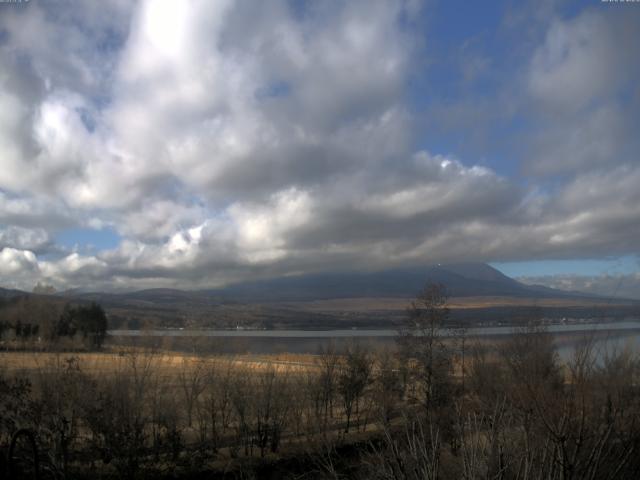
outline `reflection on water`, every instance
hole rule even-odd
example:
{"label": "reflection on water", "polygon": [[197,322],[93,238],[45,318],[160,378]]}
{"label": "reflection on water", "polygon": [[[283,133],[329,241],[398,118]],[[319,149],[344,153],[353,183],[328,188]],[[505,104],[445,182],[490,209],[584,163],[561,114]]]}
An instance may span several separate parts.
{"label": "reflection on water", "polygon": [[561,359],[566,362],[571,360],[575,351],[575,347],[585,341],[593,340],[594,356],[601,361],[608,357],[626,350],[630,352],[636,353],[640,352],[640,331],[609,331],[604,334],[593,334],[588,332],[565,339],[561,336],[555,336],[555,342],[557,351]]}
{"label": "reflection on water", "polygon": [[[320,347],[331,343],[340,349],[354,342],[373,348],[393,347],[397,331],[390,329],[385,330],[329,330],[321,331],[299,330],[162,330],[115,330],[109,332],[115,344],[134,344],[159,347],[164,346],[184,350],[193,350],[224,353],[252,353],[261,354],[289,352],[294,353],[317,353]],[[586,339],[593,338],[598,355],[601,359],[608,353],[625,348],[640,352],[640,320],[595,324],[555,325],[548,327],[548,331],[553,334],[559,354],[565,361],[570,358],[575,346]],[[513,327],[483,327],[467,329],[467,337],[481,341],[503,340],[514,332]]]}
{"label": "reflection on water", "polygon": [[[108,333],[113,336],[176,337],[242,337],[317,338],[393,337],[397,335],[397,330],[391,329],[372,329],[312,330],[183,330],[168,329],[164,330],[112,330]],[[547,330],[552,333],[598,332],[609,331],[621,331],[640,330],[640,320],[607,323],[552,325],[548,326]],[[467,335],[474,336],[510,335],[515,331],[513,326],[492,326],[490,327],[482,327],[470,328],[466,330]]]}

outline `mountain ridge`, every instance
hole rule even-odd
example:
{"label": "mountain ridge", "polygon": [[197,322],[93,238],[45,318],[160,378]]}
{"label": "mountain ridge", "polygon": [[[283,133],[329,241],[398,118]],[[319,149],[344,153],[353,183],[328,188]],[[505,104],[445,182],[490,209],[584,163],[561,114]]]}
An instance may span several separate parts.
{"label": "mountain ridge", "polygon": [[453,297],[482,296],[503,296],[555,298],[559,297],[604,298],[594,295],[563,291],[546,287],[526,285],[505,275],[498,270],[485,263],[457,263],[455,264],[439,264],[422,267],[399,268],[372,272],[354,272],[310,274],[237,283],[218,289],[200,290],[205,294],[243,301],[262,301],[271,302],[320,300],[359,297],[391,297],[412,298],[428,283],[439,283],[444,285],[449,295]]}
{"label": "mountain ridge", "polygon": [[347,328],[387,328],[403,318],[406,306],[429,281],[446,285],[450,298],[452,319],[461,323],[476,324],[486,322],[499,322],[528,315],[535,309],[537,317],[550,319],[603,317],[636,318],[640,311],[640,300],[614,299],[520,283],[486,264],[456,264],[392,269],[374,272],[321,273],[250,281],[214,289],[186,290],[167,288],[155,288],[121,292],[83,292],[72,290],[47,295],[0,289],[0,297],[30,296],[81,303],[94,301],[100,303],[108,314],[111,328],[207,328],[308,329]]}
{"label": "mountain ridge", "polygon": [[[540,298],[588,298],[605,301],[611,298],[582,292],[565,291],[540,285],[527,285],[509,277],[487,263],[465,263],[437,264],[420,267],[399,268],[367,272],[331,272],[285,276],[239,282],[218,288],[186,290],[175,288],[152,288],[118,292],[84,291],[76,289],[57,292],[53,296],[97,301],[123,299],[140,302],[157,301],[164,303],[188,301],[200,304],[241,303],[274,303],[363,297],[380,297],[413,298],[427,283],[438,283],[444,285],[450,297],[502,297],[506,296]],[[0,298],[9,298],[21,295],[32,295],[33,293],[0,287]],[[615,298],[621,301],[635,301],[631,299]]]}

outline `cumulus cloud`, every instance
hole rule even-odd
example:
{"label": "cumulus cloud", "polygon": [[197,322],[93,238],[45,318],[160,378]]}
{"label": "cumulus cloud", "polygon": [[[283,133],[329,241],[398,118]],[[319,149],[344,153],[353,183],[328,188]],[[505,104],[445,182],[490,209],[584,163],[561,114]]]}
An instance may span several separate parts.
{"label": "cumulus cloud", "polygon": [[[637,77],[638,55],[618,47],[621,41],[636,45],[638,17],[588,10],[570,19],[554,18],[521,66],[517,84],[499,99],[507,114],[489,100],[469,99],[468,108],[438,106],[438,121],[454,126],[462,122],[471,137],[484,119],[507,116],[532,103],[538,127],[522,141],[528,153],[523,170],[537,174],[533,182],[515,178],[475,158],[465,159],[423,145],[421,125],[408,94],[422,48],[419,33],[408,24],[418,18],[416,2],[356,1],[343,4],[309,2],[295,7],[283,0],[256,2],[157,1],[112,1],[78,6],[75,2],[32,2],[20,8],[4,9],[0,22],[0,243],[3,252],[0,282],[30,288],[37,280],[64,287],[208,286],[253,277],[336,269],[360,269],[456,260],[510,260],[635,252],[639,232],[637,142],[630,141],[635,109],[619,99]],[[55,244],[56,234],[72,226],[99,229],[107,226],[123,238],[117,247],[89,254],[69,253]],[[487,77],[496,63],[484,55],[462,72],[466,85]],[[515,91],[525,99],[510,104]]]}
{"label": "cumulus cloud", "polygon": [[4,247],[0,252],[0,263],[3,275],[10,275],[24,272],[25,270],[29,271],[33,271],[38,269],[37,261],[35,256],[32,251],[20,250],[8,247]]}
{"label": "cumulus cloud", "polygon": [[35,277],[39,275],[39,268],[38,261],[35,254],[30,251],[17,249],[9,247],[5,247],[0,250],[0,276],[3,280],[3,284],[11,288],[22,288],[30,282]]}

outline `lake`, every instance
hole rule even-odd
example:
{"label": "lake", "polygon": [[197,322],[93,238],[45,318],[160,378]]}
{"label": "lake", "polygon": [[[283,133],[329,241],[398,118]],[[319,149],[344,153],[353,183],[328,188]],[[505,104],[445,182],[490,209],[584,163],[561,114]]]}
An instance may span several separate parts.
{"label": "lake", "polygon": [[[197,349],[203,351],[226,353],[254,353],[261,354],[289,352],[294,353],[316,353],[321,346],[331,343],[340,349],[354,342],[373,348],[393,347],[397,330],[391,329],[368,330],[364,329],[331,330],[168,330],[112,330],[108,332],[113,343],[126,345],[137,344],[158,347],[162,346],[186,350]],[[583,338],[594,337],[597,341],[597,346],[602,352],[613,349],[626,347],[640,349],[640,319],[607,323],[551,325],[546,328],[553,334],[560,356],[567,359],[576,344]],[[471,340],[487,341],[505,339],[514,332],[514,327],[510,326],[470,327],[466,333]]]}

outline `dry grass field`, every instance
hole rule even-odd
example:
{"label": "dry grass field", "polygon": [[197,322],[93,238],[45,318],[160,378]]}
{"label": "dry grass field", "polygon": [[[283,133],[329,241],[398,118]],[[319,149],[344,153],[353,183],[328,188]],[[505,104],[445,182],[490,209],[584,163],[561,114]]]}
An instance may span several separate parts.
{"label": "dry grass field", "polygon": [[121,371],[130,363],[132,355],[143,358],[152,364],[163,377],[169,377],[177,375],[187,367],[199,364],[205,367],[225,367],[241,368],[245,371],[263,372],[268,369],[272,369],[279,373],[304,373],[318,368],[314,355],[280,354],[263,356],[245,355],[207,356],[196,354],[135,349],[128,350],[95,352],[54,352],[10,351],[0,352],[0,370],[7,373],[45,371],[59,368],[71,361],[77,362],[84,372],[92,374],[105,374]]}
{"label": "dry grass field", "polygon": [[[48,453],[47,467],[86,478],[134,478],[193,478],[188,475],[235,472],[230,478],[262,478],[262,474],[278,468],[291,469],[291,458],[297,462],[297,476],[268,478],[297,478],[311,470],[319,472],[315,478],[355,478],[350,473],[361,472],[358,478],[387,479],[396,462],[423,465],[437,457],[443,478],[480,478],[479,474],[462,477],[463,468],[485,473],[492,466],[492,443],[502,450],[513,472],[509,478],[529,478],[519,474],[522,457],[543,473],[557,467],[553,456],[561,454],[565,444],[557,440],[556,428],[572,440],[583,434],[571,428],[582,423],[588,445],[576,455],[576,478],[603,478],[599,475],[621,464],[629,473],[640,466],[631,455],[639,445],[635,424],[640,417],[635,379],[639,378],[637,358],[622,352],[600,366],[588,350],[571,365],[560,364],[551,335],[524,335],[492,340],[468,341],[463,358],[460,342],[414,343],[415,355],[405,363],[388,350],[370,351],[354,345],[350,351],[325,350],[316,355],[209,355],[148,348],[128,348],[107,344],[102,352],[0,351],[0,378],[7,393],[0,391],[0,405],[8,415],[0,441],[6,445],[10,434],[24,424],[37,434],[41,448]],[[604,442],[608,444],[592,465],[583,461]],[[471,457],[478,459],[476,465],[464,464]],[[527,429],[532,421],[541,428]],[[569,478],[539,475],[535,478]],[[433,478],[424,475],[399,478]]]}
{"label": "dry grass field", "polygon": [[[591,307],[607,305],[609,307],[613,305],[627,305],[625,301],[616,301],[612,303],[607,300],[588,298],[541,298],[537,299],[526,297],[501,297],[480,296],[476,297],[450,297],[448,304],[450,309],[463,309],[501,307]],[[349,298],[311,301],[305,302],[289,302],[285,306],[303,311],[318,312],[353,312],[376,311],[402,311],[406,309],[410,299],[393,297],[360,297],[356,298]]]}

